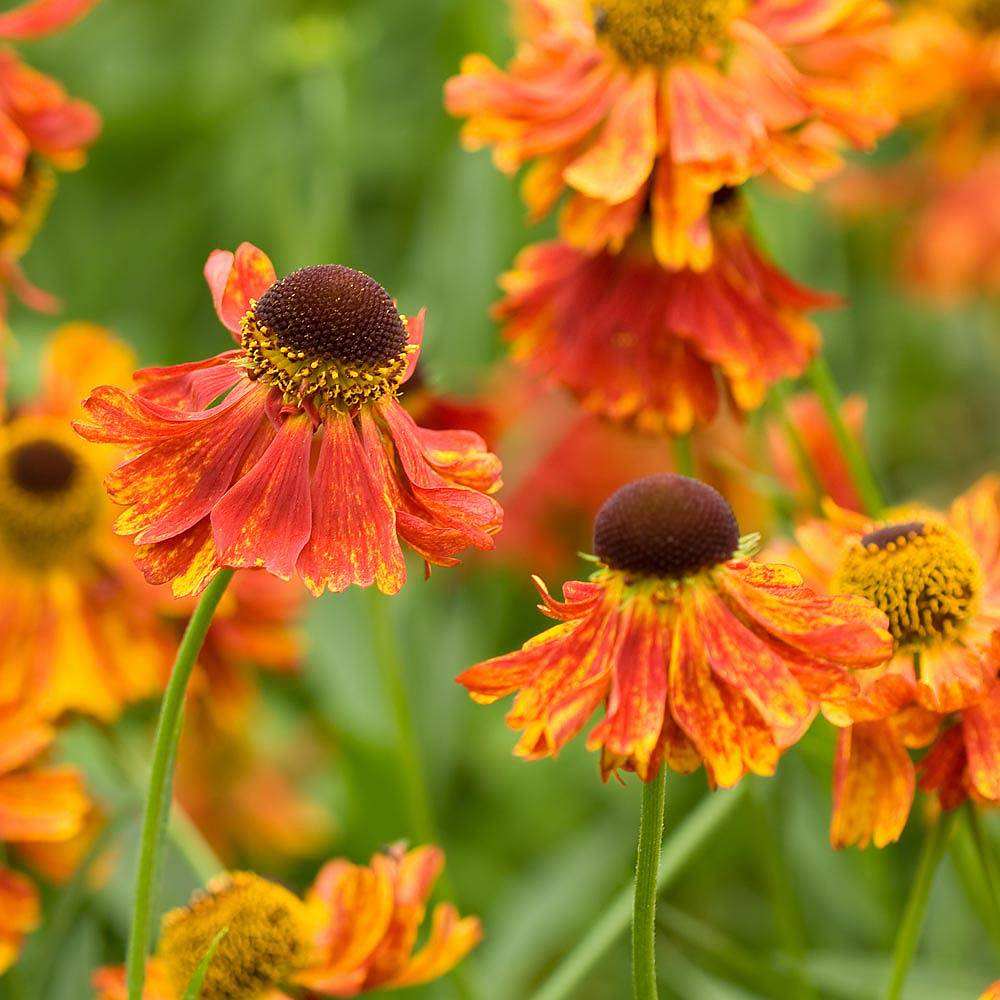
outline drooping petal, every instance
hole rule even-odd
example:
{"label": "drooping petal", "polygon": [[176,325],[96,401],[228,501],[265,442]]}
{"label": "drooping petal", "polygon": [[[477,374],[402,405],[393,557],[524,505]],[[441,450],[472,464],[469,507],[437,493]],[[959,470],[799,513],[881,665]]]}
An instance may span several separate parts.
{"label": "drooping petal", "polygon": [[889,721],[863,722],[840,730],[834,766],[833,791],[833,811],[830,834],[832,845],[836,848],[851,846],[865,847],[872,842],[880,848],[899,839],[909,816],[915,789],[915,768]]}
{"label": "drooping petal", "polygon": [[0,776],[0,841],[58,841],[70,839],[80,830],[85,816],[91,805],[85,793],[81,775],[73,768],[53,768],[27,772],[18,772]]}
{"label": "drooping petal", "polygon": [[37,38],[61,30],[85,15],[100,0],[29,0],[20,6],[0,14],[0,38],[15,40]]}
{"label": "drooping petal", "polygon": [[204,276],[211,292],[217,315],[225,327],[234,335],[234,339],[239,343],[240,321],[249,308],[251,300],[259,300],[277,279],[273,265],[265,253],[251,243],[245,242],[239,245],[234,255],[231,251],[215,250],[209,255],[204,268]]}
{"label": "drooping petal", "polygon": [[203,410],[234,386],[241,379],[241,370],[233,363],[240,356],[238,351],[230,351],[207,360],[166,367],[154,367],[135,371],[134,379],[138,387],[137,394],[143,398],[169,408],[191,411]]}
{"label": "drooping petal", "polygon": [[307,586],[317,596],[327,589],[338,593],[353,585],[365,587],[375,584],[384,593],[397,593],[405,581],[406,573],[402,552],[396,536],[396,520],[387,483],[388,472],[377,428],[370,415],[363,411],[359,418],[360,429],[347,414],[326,421],[312,485],[313,530],[299,560],[299,570]]}
{"label": "drooping petal", "polygon": [[921,651],[919,678],[917,685],[917,698],[926,708],[942,714],[957,711],[976,702],[1000,674],[1000,642],[991,641],[979,647],[969,647],[959,642],[942,643]]}
{"label": "drooping petal", "polygon": [[996,684],[983,700],[962,712],[962,727],[968,763],[968,781],[977,794],[991,803],[1000,803],[1000,684]]}
{"label": "drooping petal", "polygon": [[307,415],[296,415],[285,419],[267,450],[249,472],[240,479],[211,510],[213,534],[222,564],[232,567],[261,567],[286,580],[292,577],[300,553],[310,538],[312,520],[309,469],[313,432],[312,419]]}
{"label": "drooping petal", "polygon": [[431,931],[427,943],[408,960],[401,970],[384,983],[387,988],[396,989],[424,984],[445,975],[458,964],[482,939],[483,934],[481,922],[475,917],[460,918],[457,910],[451,903],[441,903],[433,911]]}
{"label": "drooping petal", "polygon": [[32,883],[25,877],[0,865],[0,976],[14,964],[18,957],[24,936],[36,928],[41,918],[41,909],[37,891]]}

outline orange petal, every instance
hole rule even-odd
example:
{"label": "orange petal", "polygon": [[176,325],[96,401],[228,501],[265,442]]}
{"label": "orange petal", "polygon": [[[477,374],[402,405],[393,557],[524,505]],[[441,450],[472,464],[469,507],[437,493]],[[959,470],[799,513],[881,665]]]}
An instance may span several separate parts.
{"label": "orange petal", "polygon": [[928,709],[943,714],[959,710],[978,701],[989,686],[1000,674],[1000,643],[991,642],[979,648],[953,642],[923,650],[921,654],[917,698]]}
{"label": "orange petal", "polygon": [[40,920],[40,905],[36,889],[28,879],[0,865],[0,977],[17,960],[24,936],[37,927]]}
{"label": "orange petal", "polygon": [[962,711],[962,726],[966,750],[969,783],[982,798],[993,803],[1000,803],[1000,684],[994,686],[990,694],[979,703]]}
{"label": "orange petal", "polygon": [[625,94],[615,103],[596,143],[566,169],[564,175],[566,182],[585,195],[613,204],[625,203],[649,179],[655,161],[657,146],[656,102],[657,86],[655,69],[647,68],[636,74]]}
{"label": "orange petal", "polygon": [[100,0],[31,0],[0,15],[0,38],[15,40],[37,38],[62,29],[85,15]]}
{"label": "orange petal", "polygon": [[889,722],[857,723],[839,732],[833,783],[833,813],[831,823],[831,843],[836,849],[854,845],[864,848],[871,842],[880,848],[898,840],[906,824],[912,804],[915,787],[915,767]]}
{"label": "orange petal", "polygon": [[251,243],[243,242],[234,253],[215,249],[209,256],[204,267],[204,276],[211,292],[215,309],[220,320],[239,343],[240,321],[249,308],[251,300],[259,300],[277,279],[273,265],[265,253]]}
{"label": "orange petal", "polygon": [[85,816],[90,808],[90,803],[84,791],[82,778],[76,770],[71,768],[48,768],[43,770],[0,776],[0,841],[57,841],[69,839],[80,831]]}
{"label": "orange petal", "polygon": [[482,926],[477,917],[460,918],[456,909],[451,904],[443,903],[436,907],[433,914],[430,936],[424,947],[414,954],[398,973],[382,984],[389,988],[400,988],[427,983],[444,975],[456,966],[482,939]]}

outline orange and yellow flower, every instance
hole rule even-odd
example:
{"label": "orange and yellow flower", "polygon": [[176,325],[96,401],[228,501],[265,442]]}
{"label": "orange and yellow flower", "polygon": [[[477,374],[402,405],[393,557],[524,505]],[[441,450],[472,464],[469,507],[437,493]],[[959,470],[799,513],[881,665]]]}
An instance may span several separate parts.
{"label": "orange and yellow flower", "polygon": [[823,597],[804,586],[800,574],[790,567],[757,563],[748,553],[752,540],[742,539],[728,503],[712,488],[685,477],[665,474],[641,479],[619,490],[603,507],[595,523],[594,544],[599,568],[589,581],[566,583],[563,602],[553,599],[538,579],[542,611],[560,624],[525,644],[522,650],[477,665],[458,677],[476,701],[486,704],[518,691],[508,724],[523,733],[514,753],[531,760],[556,754],[603,704],[606,715],[587,739],[588,748],[601,751],[604,777],[623,767],[650,781],[662,763],[684,773],[704,763],[712,786],[731,787],[747,773],[773,774],[781,754],[804,734],[822,701],[848,702],[857,692],[852,670],[874,667],[888,659],[892,647],[885,616],[862,597]]}
{"label": "orange and yellow flower", "polygon": [[[325,865],[303,901],[285,889],[250,873],[234,872],[215,881],[186,908],[166,914],[156,956],[148,961],[144,1000],[179,1000],[200,960],[222,928],[230,928],[219,944],[201,993],[204,1000],[219,1000],[238,995],[270,1000],[287,999],[281,988],[305,987],[312,996],[352,997],[377,989],[398,989],[427,983],[450,972],[482,938],[479,919],[460,916],[450,903],[437,904],[426,943],[415,951],[417,935],[426,915],[427,901],[445,861],[440,849],[429,846],[408,851],[399,843],[372,858],[370,866],[358,866],[340,858]],[[100,1000],[126,1000],[123,969],[100,969],[92,979]]]}
{"label": "orange and yellow flower", "polygon": [[481,54],[469,55],[446,89],[446,104],[451,114],[467,119],[462,138],[470,150],[492,145],[497,166],[509,174],[530,163],[523,194],[534,217],[545,215],[568,189],[571,196],[562,215],[562,237],[592,250],[596,244],[617,251],[649,207],[652,215],[652,242],[657,259],[667,268],[706,268],[714,256],[708,212],[714,192],[766,172],[801,190],[838,169],[841,146],[868,147],[894,123],[869,82],[874,68],[887,58],[890,7],[880,0],[513,0],[520,47],[506,71]]}
{"label": "orange and yellow flower", "polygon": [[[54,186],[53,169],[74,170],[84,163],[86,150],[100,132],[101,118],[90,104],[69,97],[58,82],[24,64],[9,47],[0,49],[0,287],[13,291],[29,307],[51,312],[58,305],[52,297],[31,285],[21,272],[18,261],[27,250],[47,210]],[[92,7],[97,0],[36,0],[0,15],[0,40],[18,40],[35,38],[62,29]],[[6,299],[0,294],[0,324],[5,323]]]}
{"label": "orange and yellow flower", "polygon": [[819,349],[819,331],[806,317],[808,311],[833,305],[839,300],[799,286],[763,257],[742,225],[739,208],[727,203],[712,214],[718,254],[707,271],[667,271],[657,264],[643,235],[634,236],[621,253],[590,256],[560,241],[527,247],[501,282],[507,296],[496,308],[515,357],[568,387],[589,410],[649,432],[679,434],[712,420],[719,407],[720,385],[740,410],[757,408],[774,382],[801,374]]}
{"label": "orange and yellow flower", "polygon": [[102,329],[82,323],[62,327],[52,338],[42,363],[42,387],[37,398],[20,406],[0,430],[0,705],[29,703],[50,719],[68,711],[82,711],[106,720],[115,717],[125,703],[159,692],[169,664],[170,638],[158,618],[158,598],[134,568],[129,545],[110,532],[115,510],[99,485],[114,459],[111,451],[84,443],[68,426],[93,377],[124,383],[134,362],[130,351]]}
{"label": "orange and yellow flower", "polygon": [[830,835],[835,846],[883,846],[899,838],[909,815],[917,782],[917,771],[907,750],[935,745],[921,763],[923,788],[935,791],[948,809],[972,794],[979,801],[1000,802],[1000,729],[997,725],[1000,644],[1000,479],[988,475],[955,501],[946,515],[918,505],[893,509],[877,521],[827,504],[828,519],[809,522],[800,528],[798,562],[806,568],[807,575],[837,592],[867,596],[888,615],[896,652],[885,670],[862,675],[860,698],[825,711],[841,729],[834,772],[834,809]]}
{"label": "orange and yellow flower", "polygon": [[[55,734],[50,726],[20,711],[0,712],[0,847],[13,848],[70,841],[80,833],[91,806],[79,774],[72,767],[40,766],[37,759],[52,744]],[[26,878],[0,864],[0,975],[17,959],[23,939],[38,923],[39,903],[34,885]]]}
{"label": "orange and yellow flower", "polygon": [[314,594],[373,584],[385,593],[397,593],[407,577],[400,540],[431,564],[451,566],[466,547],[489,549],[502,521],[501,507],[491,496],[500,486],[500,464],[474,432],[421,430],[401,406],[396,395],[415,365],[423,329],[423,315],[403,321],[385,290],[369,277],[340,265],[309,266],[279,281],[267,256],[245,243],[235,253],[214,251],[204,268],[220,319],[241,346],[205,361],[136,373],[139,390],[133,395],[111,386],[98,387],[84,403],[88,418],[75,425],[86,439],[115,444],[133,456],[105,480],[111,497],[126,508],[116,523],[117,532],[135,537],[140,565],[150,583],[172,582],[176,596],[200,592],[220,567],[260,567],[286,580],[297,573]]}

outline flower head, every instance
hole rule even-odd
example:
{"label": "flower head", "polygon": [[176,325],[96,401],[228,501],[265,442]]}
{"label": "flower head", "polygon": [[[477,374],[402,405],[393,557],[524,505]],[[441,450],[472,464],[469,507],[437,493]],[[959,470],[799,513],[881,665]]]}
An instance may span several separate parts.
{"label": "flower head", "polygon": [[423,328],[423,315],[404,321],[383,289],[372,278],[335,264],[306,268],[278,281],[268,257],[248,243],[235,253],[215,251],[204,268],[219,316],[241,346],[203,362],[137,372],[138,392],[132,395],[111,387],[96,388],[84,405],[89,418],[75,425],[84,438],[123,446],[133,456],[106,479],[111,498],[125,507],[115,530],[135,538],[141,568],[150,582],[172,582],[176,595],[198,593],[221,566],[262,568],[286,580],[297,573],[314,594],[373,584],[388,594],[398,591],[406,578],[400,539],[432,564],[451,566],[464,548],[490,549],[503,514],[490,494],[500,487],[500,465],[476,433],[426,430],[417,426],[395,398],[415,365]]}
{"label": "flower head", "polygon": [[647,210],[651,211],[655,255],[666,268],[707,267],[714,254],[707,219],[713,193],[767,170],[792,187],[806,187],[837,169],[840,145],[868,146],[892,125],[892,116],[874,102],[867,80],[872,68],[886,58],[889,7],[880,0],[801,2],[760,0],[515,0],[520,39],[517,55],[505,71],[480,54],[469,56],[445,90],[448,111],[467,120],[462,139],[470,150],[492,145],[497,166],[508,173],[532,162],[524,183],[524,196],[535,217],[547,213],[567,189],[571,195],[562,219],[564,238],[582,245],[621,243]]}
{"label": "flower head", "polygon": [[110,532],[114,511],[100,485],[116,455],[79,439],[67,426],[87,388],[80,381],[97,373],[112,382],[125,381],[133,361],[130,352],[102,328],[75,323],[60,329],[52,338],[42,362],[42,389],[36,398],[20,404],[9,421],[0,424],[0,662],[4,666],[0,705],[28,703],[47,718],[72,709],[108,719],[115,717],[125,703],[157,692],[169,666],[170,634],[159,624],[156,596],[133,567],[128,546]]}
{"label": "flower head", "polygon": [[996,724],[997,681],[1000,669],[1000,484],[994,476],[987,476],[954,502],[946,515],[917,504],[889,511],[879,522],[827,504],[828,520],[808,522],[799,529],[800,561],[812,578],[841,592],[867,595],[889,618],[896,653],[885,669],[861,674],[859,697],[837,706],[823,706],[828,716],[840,727],[834,775],[834,805],[830,836],[835,846],[883,846],[899,838],[908,818],[917,784],[917,770],[907,750],[933,746],[920,763],[922,789],[936,792],[943,807],[952,808],[971,795],[978,801],[1000,802],[1000,728]]}
{"label": "flower head", "polygon": [[501,283],[508,296],[496,308],[516,357],[569,388],[588,409],[655,433],[683,433],[714,418],[720,400],[719,382],[739,409],[755,409],[775,381],[801,374],[819,347],[819,331],[805,316],[811,310],[835,304],[838,300],[797,285],[762,256],[731,207],[716,211],[714,228],[719,240],[715,262],[707,271],[666,271],[656,263],[645,240],[634,236],[619,255],[601,251],[592,257],[560,241],[526,248]]}
{"label": "flower head", "polygon": [[525,644],[522,650],[473,667],[458,678],[477,701],[488,703],[518,690],[507,724],[524,731],[515,752],[529,760],[553,755],[581,730],[602,703],[606,715],[588,737],[588,748],[601,750],[603,775],[623,767],[651,780],[663,761],[676,770],[689,771],[704,763],[713,786],[732,787],[747,772],[773,774],[780,754],[799,739],[811,723],[821,698],[843,700],[855,690],[851,668],[872,667],[888,658],[892,648],[885,617],[861,597],[823,597],[804,587],[800,575],[790,567],[759,564],[748,555],[753,539],[741,539],[729,504],[712,488],[682,476],[665,474],[644,478],[617,491],[597,516],[594,545],[600,567],[588,582],[566,583],[563,603],[552,598],[538,579],[543,611],[560,624]]}
{"label": "flower head", "polygon": [[[414,953],[417,934],[426,914],[427,899],[445,861],[441,850],[427,846],[408,851],[399,843],[374,856],[370,866],[358,866],[340,858],[326,864],[303,901],[281,887],[250,873],[226,874],[184,908],[166,915],[156,956],[148,962],[144,1000],[178,1000],[199,963],[220,931],[228,927],[211,962],[202,995],[207,1000],[275,1000],[286,997],[280,987],[304,987],[311,996],[352,997],[377,989],[399,989],[428,982],[448,973],[482,938],[477,918],[460,918],[452,905],[441,903],[434,910],[429,939]],[[101,1000],[125,1000],[124,969],[100,969],[92,980]]]}

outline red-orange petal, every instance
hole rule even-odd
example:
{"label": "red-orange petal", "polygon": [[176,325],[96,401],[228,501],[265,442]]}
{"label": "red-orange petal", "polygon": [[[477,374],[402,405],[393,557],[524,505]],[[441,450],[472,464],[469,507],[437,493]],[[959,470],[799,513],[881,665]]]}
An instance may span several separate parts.
{"label": "red-orange petal", "polygon": [[204,268],[204,276],[211,292],[215,309],[220,320],[239,343],[240,321],[249,308],[251,300],[257,300],[278,280],[273,265],[264,252],[249,242],[243,242],[234,253],[217,249],[209,255]]}

